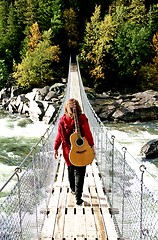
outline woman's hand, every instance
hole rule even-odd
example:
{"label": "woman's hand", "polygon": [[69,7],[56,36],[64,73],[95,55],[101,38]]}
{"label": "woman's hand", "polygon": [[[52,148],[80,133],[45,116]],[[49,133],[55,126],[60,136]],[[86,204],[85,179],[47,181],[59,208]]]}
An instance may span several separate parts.
{"label": "woman's hand", "polygon": [[54,158],[57,159],[58,155],[58,150],[54,150]]}
{"label": "woman's hand", "polygon": [[95,156],[96,153],[94,147],[94,146],[93,144],[92,149],[94,153]]}

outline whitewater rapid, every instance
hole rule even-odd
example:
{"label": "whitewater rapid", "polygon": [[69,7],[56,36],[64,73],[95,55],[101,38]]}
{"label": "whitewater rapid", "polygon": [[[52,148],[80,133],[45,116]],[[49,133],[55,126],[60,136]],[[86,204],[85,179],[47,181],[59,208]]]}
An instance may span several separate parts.
{"label": "whitewater rapid", "polygon": [[132,124],[120,124],[110,125],[108,128],[110,132],[110,134],[115,136],[116,141],[115,143],[120,152],[124,153],[123,152],[122,148],[124,147],[127,149],[126,154],[126,159],[131,168],[134,170],[140,180],[141,176],[140,166],[143,165],[145,166],[146,170],[144,174],[144,182],[145,186],[155,194],[155,192],[158,198],[158,158],[148,160],[143,158],[145,157],[141,155],[141,148],[149,141],[154,139],[158,139],[158,122],[156,121],[157,122],[152,122]]}
{"label": "whitewater rapid", "polygon": [[[38,122],[34,123],[30,121],[26,118],[23,118],[18,116],[4,115],[1,112],[0,117],[0,180],[0,188],[4,183],[13,173],[16,167],[23,159],[29,152],[31,148],[39,139],[45,132],[49,126],[43,122]],[[110,134],[115,136],[117,147],[122,152],[122,147],[126,147],[129,154],[127,160],[129,164],[140,177],[140,173],[141,175],[139,168],[142,163],[147,168],[145,180],[148,187],[158,191],[158,159],[154,159],[149,161],[143,161],[140,153],[141,147],[145,144],[150,140],[158,138],[158,121],[155,122],[147,123],[123,124],[107,124],[106,126],[110,133]]]}
{"label": "whitewater rapid", "polygon": [[[49,126],[43,122],[38,122],[34,123],[29,120],[29,119],[17,117],[15,116],[7,116],[3,117],[3,114],[0,119],[0,189],[3,185],[9,178],[14,172],[15,169],[24,158],[29,152],[30,151],[32,146],[38,141],[41,136],[43,136],[46,130]],[[16,180],[16,178],[14,182],[14,179],[12,182],[12,186]]]}

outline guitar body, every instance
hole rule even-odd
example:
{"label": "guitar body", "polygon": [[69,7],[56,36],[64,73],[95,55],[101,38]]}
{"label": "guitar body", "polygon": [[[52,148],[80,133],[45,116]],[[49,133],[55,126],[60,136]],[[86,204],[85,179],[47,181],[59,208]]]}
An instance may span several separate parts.
{"label": "guitar body", "polygon": [[69,154],[70,162],[75,166],[85,166],[92,163],[92,162],[94,158],[95,157],[94,152],[91,147],[90,147],[86,138],[84,137],[78,137],[78,134],[75,132],[71,134],[70,139],[71,145],[71,149]]}

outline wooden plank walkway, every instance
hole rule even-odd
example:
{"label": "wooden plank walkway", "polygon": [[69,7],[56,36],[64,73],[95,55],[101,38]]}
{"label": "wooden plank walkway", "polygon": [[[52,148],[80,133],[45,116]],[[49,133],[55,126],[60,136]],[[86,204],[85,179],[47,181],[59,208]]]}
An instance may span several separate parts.
{"label": "wooden plank walkway", "polygon": [[50,202],[49,206],[50,212],[47,218],[46,218],[42,233],[42,237],[41,240],[46,240],[50,239],[57,240],[118,240],[117,236],[112,219],[109,213],[109,209],[106,196],[103,191],[98,169],[95,160],[94,160],[92,164],[87,166],[82,200],[83,198],[84,202],[82,206],[76,205],[75,201],[75,197],[70,191],[68,180],[68,175],[67,168],[64,163],[64,159],[59,160],[59,165],[57,179],[53,187],[53,193]]}
{"label": "wooden plank walkway", "polygon": [[[110,214],[109,213],[109,208],[106,196],[104,193],[102,185],[98,168],[95,159],[92,164],[87,166],[82,200],[83,198],[84,202],[81,206],[76,205],[75,201],[75,197],[70,191],[68,180],[68,172],[63,159],[61,158],[59,161],[59,166],[56,181],[53,187],[53,193],[51,197],[49,205],[50,213],[46,219],[43,227],[42,236],[41,240],[51,240],[49,239],[58,240],[118,240],[117,234]],[[80,91],[80,87],[77,69],[77,65],[73,64],[72,63],[70,71],[71,76],[70,80],[70,97],[76,98],[79,101],[84,113],[84,109],[81,97]]]}

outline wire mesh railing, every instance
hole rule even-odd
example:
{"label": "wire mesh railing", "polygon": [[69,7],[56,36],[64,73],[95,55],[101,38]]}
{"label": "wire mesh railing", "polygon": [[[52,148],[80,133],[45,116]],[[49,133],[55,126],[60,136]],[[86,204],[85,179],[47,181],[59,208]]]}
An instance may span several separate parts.
{"label": "wire mesh railing", "polygon": [[[101,174],[104,188],[110,205],[110,209],[111,215],[115,224],[119,239],[142,240],[140,239],[149,240],[154,240],[158,239],[158,203],[156,194],[151,190],[148,189],[145,184],[145,180],[147,177],[146,167],[140,164],[137,174],[128,162],[128,158],[131,156],[125,147],[122,148],[122,153],[117,147],[117,142],[114,136],[105,137],[106,133],[105,129],[99,129],[95,129],[93,134],[100,136],[99,143],[99,152],[101,152],[101,157],[97,155],[97,160],[98,164]],[[157,181],[153,179],[152,183],[157,187]],[[135,160],[133,157],[133,165],[135,165]]]}
{"label": "wire mesh railing", "polygon": [[[155,179],[148,175],[147,168],[143,165],[138,163],[134,157],[128,152],[126,148],[120,145],[115,138],[115,136],[111,135],[97,116],[89,102],[83,86],[79,67],[78,65],[79,78],[82,97],[82,101],[84,104],[84,110],[89,120],[91,126],[93,126],[93,133],[96,151],[96,157],[98,165],[102,178],[102,183],[109,202],[111,215],[115,224],[116,230],[118,235],[118,239],[125,240],[125,239],[134,240],[154,240],[158,239],[158,195],[154,194],[154,191],[148,188],[145,183],[150,178],[151,183],[158,187],[158,183]],[[133,169],[131,165],[135,165],[139,167]]]}
{"label": "wire mesh railing", "polygon": [[[57,162],[53,156],[53,143],[56,135],[57,129],[58,120],[63,113],[64,103],[67,99],[69,95],[69,85],[66,90],[62,105],[61,105],[57,114],[52,123],[49,127],[45,133],[39,140],[32,148],[28,155],[24,158],[20,165],[15,170],[15,171],[5,184],[4,184],[0,190],[1,194],[4,192],[5,197],[0,199],[0,240],[29,240],[40,239],[41,234],[43,225],[46,217],[49,212],[48,204],[52,193],[53,184],[55,180],[58,167]],[[17,182],[12,190],[6,196],[5,192],[6,187],[14,180],[16,179]]]}
{"label": "wire mesh railing", "polygon": [[[110,212],[114,222],[118,236],[118,239],[123,240],[127,239],[134,240],[158,240],[158,202],[153,192],[146,187],[145,181],[147,172],[144,166],[139,165],[136,173],[127,160],[131,157],[126,148],[118,146],[117,140],[107,130],[95,113],[87,98],[83,85],[78,64],[77,63],[81,97],[85,112],[88,118],[93,133],[96,151],[96,158],[99,170],[100,170],[103,188],[108,198]],[[63,107],[65,102],[69,97],[71,76],[69,71],[68,82],[64,100],[57,116],[50,127],[44,135],[34,147],[1,190],[2,192],[13,177],[17,179],[17,183],[9,194],[1,201],[0,210],[0,239],[5,240],[27,240],[40,239],[43,225],[49,211],[48,205],[52,191],[52,187],[55,180],[56,172],[58,167],[56,162],[53,157],[53,142],[56,136],[58,119],[63,113]],[[133,166],[136,160],[133,158]],[[155,185],[158,183],[153,181]]]}
{"label": "wire mesh railing", "polygon": [[[52,142],[50,142],[50,134],[48,131],[40,140],[33,150],[30,153],[25,160],[15,171],[13,175],[14,178],[17,177],[17,183],[3,202],[0,206],[0,239],[12,240],[25,239],[40,239],[40,234],[43,224],[44,219],[48,210],[48,205],[50,196],[52,189],[52,184],[55,178],[55,176],[57,165],[56,161],[53,160],[52,146]],[[51,136],[53,132],[52,129]]]}

